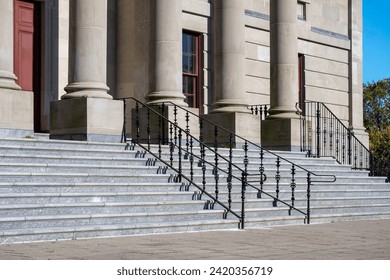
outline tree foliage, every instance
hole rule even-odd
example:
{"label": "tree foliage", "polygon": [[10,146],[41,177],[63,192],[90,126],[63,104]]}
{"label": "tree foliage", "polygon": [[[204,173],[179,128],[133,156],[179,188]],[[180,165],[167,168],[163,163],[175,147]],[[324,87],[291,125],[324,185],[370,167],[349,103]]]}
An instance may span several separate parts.
{"label": "tree foliage", "polygon": [[375,83],[364,84],[364,100],[364,123],[369,132],[375,130],[381,131],[390,125],[390,78],[388,79],[382,80]]}
{"label": "tree foliage", "polygon": [[369,134],[370,140],[370,147],[373,153],[376,158],[382,160],[380,165],[378,165],[374,168],[381,170],[376,172],[380,174],[389,176],[390,168],[389,163],[390,165],[390,77],[389,79],[381,80],[377,82],[364,84],[363,88],[364,120],[364,124]]}

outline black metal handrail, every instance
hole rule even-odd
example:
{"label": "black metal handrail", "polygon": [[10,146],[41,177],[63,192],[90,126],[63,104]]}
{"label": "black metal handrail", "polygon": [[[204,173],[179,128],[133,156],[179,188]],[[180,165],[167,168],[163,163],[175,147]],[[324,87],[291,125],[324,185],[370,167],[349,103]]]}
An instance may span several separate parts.
{"label": "black metal handrail", "polygon": [[[376,158],[372,153],[323,102],[305,101],[303,111],[303,116],[301,119],[301,151],[306,152],[309,157],[333,157],[341,164],[351,165],[352,169],[369,170],[372,177],[378,175],[390,177],[389,163],[386,163]],[[387,166],[384,171],[377,174],[378,166]]]}
{"label": "black metal handrail", "polygon": [[[228,130],[209,121],[182,107],[171,102],[164,102],[157,105],[164,107],[168,104],[174,108],[174,123],[177,124],[178,120],[177,121],[178,108],[185,112],[185,123],[186,131],[190,134],[190,127],[189,123],[190,115],[194,116],[198,119],[200,132],[199,139],[200,143],[204,143],[203,129],[206,124],[211,125],[214,129],[214,152],[216,156],[216,166],[218,166],[217,157],[219,131],[229,135],[229,155],[230,159],[229,164],[229,169],[231,169],[232,148],[233,146],[232,141],[233,137],[240,139],[244,143],[243,148],[245,156],[244,157],[244,168],[243,173],[246,179],[249,176],[258,176],[259,187],[254,186],[247,181],[246,185],[258,190],[258,196],[260,199],[262,194],[263,194],[274,199],[274,206],[277,206],[278,201],[290,208],[289,213],[293,210],[295,210],[305,215],[305,221],[310,224],[310,195],[312,183],[329,182],[335,182],[336,178],[334,175],[319,175],[280,156],[275,153],[263,148],[257,144],[243,138]],[[295,200],[295,194],[296,182],[295,175],[298,169],[306,173],[307,189],[307,202],[306,213],[294,206]],[[275,177],[276,187],[275,196],[269,193],[264,191],[263,187],[267,177],[265,172],[264,155],[266,153],[276,157],[276,170]],[[290,182],[291,192],[291,203],[288,203],[280,199],[280,182],[282,178],[280,168],[282,162],[291,165],[291,178]],[[255,174],[248,174],[247,169],[249,163],[247,155],[249,145],[254,148],[258,148],[260,157],[259,173]],[[318,179],[316,180],[312,177],[323,178],[331,178],[330,180]]]}
{"label": "black metal handrail", "polygon": [[[170,179],[175,182],[182,182],[184,178],[188,183],[187,185],[183,183],[181,189],[188,190],[191,185],[197,188],[199,191],[195,196],[196,199],[201,199],[203,194],[207,196],[213,201],[206,201],[205,208],[214,208],[215,203],[219,205],[224,209],[224,213],[223,217],[226,219],[228,212],[240,220],[239,227],[244,228],[244,212],[238,213],[232,208],[232,187],[233,179],[238,178],[230,173],[228,177],[230,181],[230,189],[228,186],[228,195],[229,199],[225,202],[220,199],[220,191],[216,184],[214,195],[206,189],[206,164],[212,167],[214,177],[219,176],[214,165],[204,159],[206,149],[213,152],[214,150],[208,146],[200,142],[195,137],[191,136],[187,130],[181,128],[174,122],[165,117],[156,110],[133,98],[124,98],[124,104],[126,104],[126,100],[131,99],[136,103],[134,108],[133,121],[135,124],[135,132],[131,142],[138,145],[165,165],[171,168],[177,175]],[[197,142],[197,146],[202,147],[203,153],[203,158],[201,162],[202,172],[202,181],[199,185],[194,179],[194,154],[192,150],[194,149],[194,142]],[[183,156],[189,160],[190,164],[190,175],[186,175],[183,171],[182,160]],[[162,155],[162,144],[169,144],[169,159],[164,159]],[[169,140],[163,139],[163,133],[162,131],[163,125],[169,130],[166,134]],[[151,148],[151,144],[158,144],[157,148],[157,152],[153,152]],[[173,162],[176,156],[178,161],[177,167]],[[126,141],[125,135],[126,131],[124,127],[123,132],[124,134],[122,138]],[[183,138],[189,141],[184,145],[182,145]],[[141,118],[147,122],[142,127]],[[153,128],[153,121],[157,121],[157,125]],[[241,183],[243,188],[246,185]],[[140,111],[144,108],[144,112]],[[141,143],[146,141],[146,144]],[[244,202],[240,201],[241,205]]]}

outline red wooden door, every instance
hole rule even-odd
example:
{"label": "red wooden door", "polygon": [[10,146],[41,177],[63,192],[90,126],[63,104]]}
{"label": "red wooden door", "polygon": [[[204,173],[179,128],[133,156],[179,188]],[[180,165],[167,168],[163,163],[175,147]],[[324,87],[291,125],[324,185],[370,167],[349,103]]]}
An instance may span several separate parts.
{"label": "red wooden door", "polygon": [[34,122],[35,130],[40,130],[40,47],[40,18],[39,3],[32,1],[28,1],[14,0],[14,72],[18,79],[17,83],[21,86],[22,90],[30,91],[34,91]]}
{"label": "red wooden door", "polygon": [[33,75],[34,45],[34,5],[35,4],[16,0],[14,3],[14,26],[15,30],[14,35],[14,69],[15,73],[18,78],[18,82],[23,90],[33,91]]}

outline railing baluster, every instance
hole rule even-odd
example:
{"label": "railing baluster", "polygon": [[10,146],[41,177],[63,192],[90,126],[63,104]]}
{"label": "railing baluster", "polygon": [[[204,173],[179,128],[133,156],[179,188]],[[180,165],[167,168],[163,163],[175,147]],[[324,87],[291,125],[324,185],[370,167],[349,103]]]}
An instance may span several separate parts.
{"label": "railing baluster", "polygon": [[139,106],[138,102],[136,102],[136,142],[139,143],[140,143],[140,127]]}
{"label": "railing baluster", "polygon": [[276,185],[276,197],[273,202],[273,207],[277,207],[277,202],[279,198],[280,187],[279,184],[281,179],[280,170],[280,157],[277,157],[276,164],[276,173],[275,177]]}
{"label": "railing baluster", "polygon": [[306,210],[307,214],[306,223],[309,224],[310,224],[310,218],[311,212],[310,205],[311,189],[311,175],[308,171],[307,176],[307,212]]}
{"label": "railing baluster", "polygon": [[194,173],[193,166],[194,159],[193,148],[193,139],[194,138],[190,137],[190,154],[189,158],[190,162],[190,177],[192,182],[194,178],[193,177]]}
{"label": "railing baluster", "polygon": [[126,134],[127,118],[126,109],[127,103],[125,98],[123,101],[123,107],[124,117],[122,133],[122,137],[121,142],[123,143],[127,143]]}
{"label": "railing baluster", "polygon": [[202,190],[202,195],[206,190],[206,172],[205,155],[205,148],[203,143],[201,143],[201,154],[202,170],[202,185],[203,189]]}
{"label": "railing baluster", "polygon": [[162,134],[162,125],[163,119],[162,121],[162,116],[159,116],[159,124],[158,141],[158,154],[161,159],[162,149],[162,141],[163,143]]}
{"label": "railing baluster", "polygon": [[[170,163],[172,167],[173,164],[173,159],[174,145],[173,141],[170,141],[170,150],[169,148],[170,152]],[[174,130],[173,129],[173,125],[174,124],[170,123],[170,131]]]}
{"label": "railing baluster", "polygon": [[203,140],[203,120],[201,117],[199,120],[199,127],[200,133],[199,137],[200,143],[200,156],[201,158],[199,163],[198,166],[202,168],[202,185],[203,189],[202,190],[202,194],[205,192],[206,188],[206,174],[205,155],[205,148]]}
{"label": "railing baluster", "polygon": [[245,227],[245,196],[247,181],[247,173],[245,172],[242,173],[241,182],[242,182],[241,187],[241,229],[244,229]]}
{"label": "railing baluster", "polygon": [[323,138],[322,147],[323,145],[322,151],[322,155],[325,156],[327,155],[327,148],[326,150],[327,142],[327,132],[328,134],[327,125],[327,115],[323,107],[321,105],[322,116],[323,120],[322,129]]}
{"label": "railing baluster", "polygon": [[233,152],[233,136],[231,132],[229,135],[229,154],[228,173],[227,181],[228,197],[228,205],[229,209],[231,209],[232,199],[231,195],[232,187],[232,170]]}
{"label": "railing baluster", "polygon": [[147,144],[149,151],[150,149],[151,140],[151,136],[150,119],[150,110],[151,109],[147,108],[147,129],[146,127],[147,135]]}
{"label": "railing baluster", "polygon": [[174,140],[173,131],[173,127],[172,123],[169,123],[169,141],[170,145],[172,142],[172,145]]}
{"label": "railing baluster", "polygon": [[248,142],[246,141],[245,140],[243,148],[244,152],[244,161],[243,159],[244,166],[244,170],[247,175],[248,171],[247,173],[248,169],[248,162],[249,164],[248,155]]}
{"label": "railing baluster", "polygon": [[264,171],[265,171],[263,160],[264,162],[264,152],[263,148],[260,148],[260,165],[259,169],[260,177],[260,190],[257,195],[258,198],[261,198],[263,190],[263,187],[265,179],[265,175]]}
{"label": "railing baluster", "polygon": [[296,171],[295,166],[293,163],[291,170],[292,177],[291,179],[291,183],[290,185],[292,194],[291,197],[291,204],[294,208],[295,204],[295,190],[296,186],[295,179],[295,173]]}
{"label": "railing baluster", "polygon": [[177,107],[178,106],[174,105],[174,144],[177,145],[177,130],[178,126],[177,117]]}
{"label": "railing baluster", "polygon": [[[351,143],[352,139],[351,132],[349,131],[347,131],[348,150],[348,164],[351,165],[352,163],[352,141]],[[355,161],[354,167],[356,167],[356,163]],[[356,149],[355,150],[355,156],[356,154]],[[354,147],[356,148],[356,146]]]}
{"label": "railing baluster", "polygon": [[336,160],[340,162],[339,156],[340,150],[340,144],[339,135],[340,137],[339,128],[339,123],[336,123],[336,156]]}
{"label": "railing baluster", "polygon": [[334,135],[333,126],[333,119],[331,116],[330,121],[330,136],[329,134],[330,138],[330,154],[333,155],[333,133]]}
{"label": "railing baluster", "polygon": [[179,173],[178,176],[178,182],[181,182],[182,176],[182,129],[178,128],[179,132],[178,133],[178,161],[179,159],[178,166]]}
{"label": "railing baluster", "polygon": [[[358,158],[357,143],[356,141],[352,141],[355,143],[350,145],[353,145],[354,148],[353,153],[354,153],[353,156],[354,160],[352,161],[354,162],[353,165],[354,168],[358,169],[358,164],[357,162]],[[349,132],[350,134],[352,133],[350,132]]]}
{"label": "railing baluster", "polygon": [[214,157],[214,164],[215,164],[213,172],[214,176],[215,184],[215,191],[216,199],[218,199],[219,192],[219,188],[218,184],[219,182],[218,163],[218,130],[217,126],[215,126],[214,133],[215,138],[214,149],[215,156]]}
{"label": "railing baluster", "polygon": [[310,113],[309,120],[310,118],[310,123],[308,123],[308,128],[310,131],[308,142],[309,144],[309,154],[311,157],[315,157],[316,152],[315,141],[316,126],[315,121],[315,109],[312,103],[310,103]]}
{"label": "railing baluster", "polygon": [[316,147],[317,157],[319,158],[321,154],[320,153],[320,135],[321,131],[320,126],[320,119],[321,115],[320,110],[319,103],[317,103],[316,120]]}
{"label": "railing baluster", "polygon": [[185,119],[186,123],[186,131],[185,129],[186,135],[186,153],[184,158],[187,159],[188,159],[189,149],[189,135],[190,131],[189,122],[189,113],[190,112],[186,111]]}
{"label": "railing baluster", "polygon": [[344,128],[342,131],[342,163],[345,164],[346,160],[346,140],[345,138],[346,136]]}
{"label": "railing baluster", "polygon": [[[167,123],[163,120],[162,119],[161,128],[162,140],[162,144],[165,144],[166,139],[165,130],[165,123]],[[161,116],[163,117],[165,113],[165,109],[166,107],[164,103],[162,103],[161,108]],[[170,135],[172,136],[172,134]],[[172,137],[171,138],[172,141]]]}

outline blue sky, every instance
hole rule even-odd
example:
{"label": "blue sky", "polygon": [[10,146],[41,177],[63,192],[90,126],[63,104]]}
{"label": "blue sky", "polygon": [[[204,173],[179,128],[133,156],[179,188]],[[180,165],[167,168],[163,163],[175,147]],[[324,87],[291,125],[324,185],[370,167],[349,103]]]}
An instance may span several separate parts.
{"label": "blue sky", "polygon": [[363,3],[363,82],[371,82],[380,80],[384,78],[390,78],[390,0],[364,0]]}

